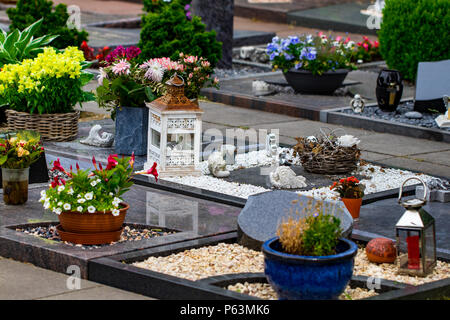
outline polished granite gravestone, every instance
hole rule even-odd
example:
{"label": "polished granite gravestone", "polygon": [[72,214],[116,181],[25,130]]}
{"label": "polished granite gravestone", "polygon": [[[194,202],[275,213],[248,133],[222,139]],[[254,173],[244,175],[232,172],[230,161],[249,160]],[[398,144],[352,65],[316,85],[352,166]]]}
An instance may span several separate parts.
{"label": "polished granite gravestone", "polygon": [[[356,233],[360,231],[364,232],[368,232],[393,239],[395,239],[395,225],[406,210],[398,203],[396,198],[392,198],[378,201],[362,206],[360,213],[360,219],[354,223],[354,227],[353,228]],[[436,234],[437,248],[442,252],[450,254],[450,203],[430,202],[423,208],[434,217],[436,226]]]}
{"label": "polished granite gravestone", "polygon": [[220,42],[222,42],[222,57],[217,66],[220,68],[231,69],[232,67],[233,30],[234,6],[234,0],[217,0],[213,1],[207,0],[193,0],[192,3],[193,11],[195,15],[200,16],[208,31],[213,30],[216,32],[216,39]]}
{"label": "polished granite gravestone", "polygon": [[[310,214],[305,208],[312,207],[317,203],[314,199],[288,191],[270,191],[254,195],[249,197],[245,206],[239,215],[237,222],[238,226],[238,243],[255,250],[260,250],[262,243],[271,238],[276,236],[276,232],[279,225],[283,220],[293,216],[296,220],[299,217],[304,217]],[[338,201],[325,200],[323,207],[325,212],[340,218],[341,222],[342,235],[345,237],[351,234],[353,223],[353,219],[343,203]]]}
{"label": "polished granite gravestone", "polygon": [[[230,176],[222,179],[231,182],[254,185],[270,189],[272,187],[269,176],[270,172],[274,171],[276,167],[263,166],[265,167],[253,167],[234,170],[230,172]],[[302,166],[293,165],[289,167],[295,172],[297,176],[302,176],[306,178],[307,187],[296,189],[288,189],[291,191],[300,191],[329,186],[335,181],[349,176],[351,174],[333,175],[326,175],[310,173],[304,170]],[[360,175],[355,175],[356,178],[361,180],[366,178]]]}
{"label": "polished granite gravestone", "polygon": [[165,228],[178,231],[177,233],[143,240],[122,242],[107,246],[86,248],[49,240],[15,231],[16,226],[43,224],[50,222],[57,223],[57,216],[43,209],[42,205],[38,202],[41,190],[46,189],[48,184],[30,186],[29,199],[25,205],[17,206],[7,206],[0,201],[0,256],[6,257],[25,262],[29,262],[41,267],[65,273],[69,265],[76,265],[80,267],[82,277],[87,278],[88,261],[92,259],[182,241],[201,238],[205,236],[223,234],[236,230],[236,221],[241,208],[234,207],[213,202],[135,185],[122,198],[131,206],[125,219],[126,223]]}
{"label": "polished granite gravestone", "polygon": [[421,112],[430,112],[435,109],[441,113],[447,112],[445,106],[443,99],[444,95],[450,96],[450,59],[448,60],[429,62],[419,62],[417,71],[416,88],[416,92],[414,106],[414,110]]}

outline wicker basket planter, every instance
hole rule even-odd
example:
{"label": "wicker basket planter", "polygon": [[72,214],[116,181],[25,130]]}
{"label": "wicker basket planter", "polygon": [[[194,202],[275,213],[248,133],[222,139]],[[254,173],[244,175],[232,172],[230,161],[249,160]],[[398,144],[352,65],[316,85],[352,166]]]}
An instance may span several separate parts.
{"label": "wicker basket planter", "polygon": [[308,172],[320,174],[328,174],[332,175],[349,173],[356,169],[360,156],[360,150],[357,146],[347,147],[319,146],[316,144],[307,142],[305,139],[297,138],[298,143],[294,148],[295,152],[299,155],[303,168]]}
{"label": "wicker basket planter", "polygon": [[80,114],[79,110],[71,113],[45,114],[40,115],[36,114],[31,114],[8,109],[5,111],[7,119],[8,129],[12,131],[23,130],[31,130],[39,132],[44,141],[70,141],[76,139],[78,132],[78,121]]}

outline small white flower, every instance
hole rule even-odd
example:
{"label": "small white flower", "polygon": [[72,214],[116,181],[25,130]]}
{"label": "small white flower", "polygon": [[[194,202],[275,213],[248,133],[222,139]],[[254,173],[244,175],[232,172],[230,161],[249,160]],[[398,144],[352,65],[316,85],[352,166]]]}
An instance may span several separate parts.
{"label": "small white flower", "polygon": [[60,215],[62,213],[62,209],[61,208],[57,208],[53,210],[54,213],[58,215]]}
{"label": "small white flower", "polygon": [[79,203],[85,203],[86,200],[82,198],[81,198],[76,201]]}
{"label": "small white flower", "polygon": [[58,193],[63,191],[65,189],[64,185],[61,185],[60,187],[59,185],[57,189]]}
{"label": "small white flower", "polygon": [[50,208],[50,202],[48,201],[47,200],[44,204],[44,209],[46,209],[46,210]]}
{"label": "small white flower", "polygon": [[97,179],[96,182],[99,183],[102,181],[99,179]]}
{"label": "small white flower", "polygon": [[97,185],[97,181],[93,181],[89,184],[91,184],[91,186],[95,187]]}
{"label": "small white flower", "polygon": [[84,210],[82,206],[78,206],[77,209],[78,212],[83,212]]}
{"label": "small white flower", "polygon": [[57,203],[57,206],[62,206],[63,203],[61,201]]}
{"label": "small white flower", "polygon": [[42,197],[45,197],[46,195],[46,191],[44,190],[42,190],[41,193],[40,193]]}
{"label": "small white flower", "polygon": [[67,194],[72,195],[74,194],[74,191],[71,187],[68,192],[67,193]]}
{"label": "small white flower", "polygon": [[85,197],[86,200],[92,200],[93,198],[93,192],[90,192],[86,194]]}
{"label": "small white flower", "polygon": [[113,209],[112,211],[112,215],[114,216],[118,216],[120,213],[121,212],[117,209]]}
{"label": "small white flower", "polygon": [[111,192],[110,191],[109,196],[113,196],[115,195]]}
{"label": "small white flower", "polygon": [[93,213],[96,212],[96,208],[93,206],[89,206],[87,210],[88,210],[89,213]]}
{"label": "small white flower", "polygon": [[65,211],[66,210],[67,211],[71,209],[71,205],[69,203],[65,203],[63,207]]}

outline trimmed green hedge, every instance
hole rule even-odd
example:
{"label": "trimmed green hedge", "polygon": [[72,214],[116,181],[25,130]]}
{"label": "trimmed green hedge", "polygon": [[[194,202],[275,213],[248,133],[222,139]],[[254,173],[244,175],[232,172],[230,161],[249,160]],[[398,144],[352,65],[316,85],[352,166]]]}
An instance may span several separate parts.
{"label": "trimmed green hedge", "polygon": [[60,35],[50,45],[59,49],[63,49],[69,46],[73,46],[80,47],[82,42],[86,40],[87,42],[88,34],[86,31],[79,31],[75,29],[69,29],[66,25],[69,16],[66,4],[59,4],[53,9],[53,2],[45,0],[19,0],[15,8],[10,8],[6,11],[11,21],[10,30],[18,29],[22,30],[42,18],[44,18],[43,23],[34,36],[38,37],[46,35]]}
{"label": "trimmed green hedge", "polygon": [[190,21],[186,16],[185,6],[191,2],[190,0],[172,0],[171,2],[144,0],[144,8],[148,13],[143,16],[142,23],[139,46],[142,51],[139,59],[143,60],[160,57],[169,57],[174,60],[178,60],[180,52],[189,55],[201,56],[205,58],[214,66],[221,59],[222,51],[222,43],[217,41],[215,31],[205,31],[205,24],[201,23],[201,18],[194,15]]}
{"label": "trimmed green hedge", "polygon": [[416,76],[418,63],[424,61],[436,61],[450,59],[450,0],[386,0],[381,27],[378,33],[381,53],[390,68],[399,70],[405,79],[414,80]]}

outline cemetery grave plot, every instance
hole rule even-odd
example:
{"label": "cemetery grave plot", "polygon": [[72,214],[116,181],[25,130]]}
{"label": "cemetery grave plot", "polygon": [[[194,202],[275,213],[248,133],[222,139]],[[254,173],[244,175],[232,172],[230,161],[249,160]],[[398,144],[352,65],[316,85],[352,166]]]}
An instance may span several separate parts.
{"label": "cemetery grave plot", "polygon": [[[235,243],[235,235],[229,234],[226,239],[221,240],[216,237],[205,238],[198,241],[192,241],[109,257],[97,259],[90,261],[90,279],[111,286],[162,299],[184,299],[187,295],[192,299],[247,299],[276,298],[267,285],[264,275],[264,260],[261,252],[252,250]],[[384,264],[380,265],[369,263],[365,255],[364,244],[361,244],[355,259],[354,275],[342,299],[375,298],[380,299],[389,298],[391,293],[396,298],[407,298],[422,290],[431,290],[439,297],[444,297],[450,291],[449,271],[450,265],[448,259],[438,258],[438,264],[433,274],[423,278],[396,275],[396,265]],[[368,278],[375,275],[380,278],[380,287],[372,291],[367,288]],[[248,295],[251,289],[260,288],[252,292],[252,296]],[[244,292],[236,292],[238,288],[244,288]]]}
{"label": "cemetery grave plot", "polygon": [[[24,207],[7,206],[2,202],[0,208],[2,215],[0,222],[0,256],[31,263],[37,266],[60,272],[65,273],[68,266],[74,264],[80,266],[82,279],[88,277],[88,263],[90,259],[173,243],[188,240],[201,238],[209,235],[224,234],[235,230],[237,216],[239,212],[239,208],[204,200],[189,197],[136,185],[128,192],[124,199],[130,206],[125,222],[130,229],[124,235],[129,241],[121,241],[114,244],[102,246],[92,246],[70,245],[56,240],[50,231],[47,235],[48,227],[59,224],[57,216],[44,210],[38,201],[41,190],[46,188],[48,184],[36,184],[30,185],[28,202]],[[30,233],[22,232],[26,230]]]}
{"label": "cemetery grave plot", "polygon": [[421,113],[414,111],[414,104],[412,100],[403,100],[400,104],[395,112],[385,112],[380,110],[376,104],[367,104],[362,113],[356,113],[349,107],[336,108],[333,110],[328,110],[324,122],[358,128],[413,137],[437,141],[450,142],[450,128],[439,127],[435,120],[439,113]]}

